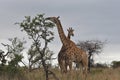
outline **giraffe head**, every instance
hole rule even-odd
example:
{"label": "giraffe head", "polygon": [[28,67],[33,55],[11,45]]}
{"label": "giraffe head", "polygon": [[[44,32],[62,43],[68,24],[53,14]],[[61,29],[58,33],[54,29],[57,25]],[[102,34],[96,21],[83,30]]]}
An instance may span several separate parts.
{"label": "giraffe head", "polygon": [[74,28],[73,30],[71,26],[68,30],[67,28],[68,34],[68,36],[74,36]]}
{"label": "giraffe head", "polygon": [[49,17],[45,19],[48,20],[49,20],[53,22],[53,23],[57,23],[57,19],[58,21],[60,17],[59,16],[57,17]]}

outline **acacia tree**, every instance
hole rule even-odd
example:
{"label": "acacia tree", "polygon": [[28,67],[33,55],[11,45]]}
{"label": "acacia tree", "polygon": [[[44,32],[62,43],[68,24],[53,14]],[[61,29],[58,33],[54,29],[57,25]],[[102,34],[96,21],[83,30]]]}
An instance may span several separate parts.
{"label": "acacia tree", "polygon": [[[8,74],[8,79],[12,78],[13,80],[14,77],[18,77],[21,78],[18,76],[23,76],[23,74],[21,72],[20,68],[18,67],[20,67],[19,63],[22,62],[23,57],[22,53],[23,55],[22,51],[24,50],[24,43],[26,43],[26,41],[22,40],[24,41],[22,41],[16,37],[15,38],[11,38],[9,39],[10,43],[8,44],[6,44],[2,43],[2,44],[6,49],[6,53],[3,51],[0,52],[2,53],[0,59],[1,57],[0,62],[1,60],[2,64],[1,68],[3,68],[3,72],[7,74]],[[22,77],[21,77],[22,79],[24,78]],[[6,64],[7,63],[9,64]],[[5,65],[7,66],[4,66]]]}
{"label": "acacia tree", "polygon": [[94,60],[93,57],[93,55],[101,53],[103,49],[104,45],[106,42],[106,41],[103,42],[99,40],[88,40],[86,41],[78,41],[77,46],[82,49],[88,52],[88,61],[89,59],[88,65],[88,69],[90,72],[91,65]]}
{"label": "acacia tree", "polygon": [[55,38],[53,37],[54,35],[51,29],[54,27],[54,24],[45,20],[44,15],[45,14],[40,14],[32,18],[29,16],[25,16],[25,20],[23,20],[20,24],[19,22],[20,27],[22,30],[23,32],[24,30],[32,41],[35,46],[36,49],[40,56],[39,55],[39,60],[41,60],[42,66],[43,66],[46,77],[46,80],[48,80],[48,73],[53,73],[48,69],[48,65],[46,61],[47,61],[45,57],[47,55],[45,54],[47,49],[48,49],[48,43],[49,43]]}
{"label": "acacia tree", "polygon": [[[2,43],[2,44],[5,48],[6,46],[7,52],[4,56],[5,56],[10,59],[9,63],[8,61],[9,65],[15,66],[18,66],[18,63],[21,62],[22,62],[22,60],[23,56],[22,51],[25,49],[24,44],[27,42],[23,40],[24,41],[22,41],[16,37],[15,38],[11,38],[7,39],[10,41],[10,44],[6,44]],[[13,63],[15,64],[12,64]]]}

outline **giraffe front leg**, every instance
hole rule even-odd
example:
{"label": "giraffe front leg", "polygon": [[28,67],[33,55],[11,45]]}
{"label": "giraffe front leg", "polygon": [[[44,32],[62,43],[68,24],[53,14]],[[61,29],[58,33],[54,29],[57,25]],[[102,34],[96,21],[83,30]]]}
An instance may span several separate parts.
{"label": "giraffe front leg", "polygon": [[83,69],[83,79],[86,80],[87,78],[88,70],[86,69],[89,69],[85,66]]}
{"label": "giraffe front leg", "polygon": [[86,80],[88,72],[88,61],[85,61],[88,59],[82,61],[84,69],[83,67],[83,76],[84,80]]}
{"label": "giraffe front leg", "polygon": [[69,62],[69,64],[70,74],[72,74],[72,62]]}
{"label": "giraffe front leg", "polygon": [[67,73],[67,65],[65,61],[65,59],[64,61],[63,59],[62,66],[63,73]]}

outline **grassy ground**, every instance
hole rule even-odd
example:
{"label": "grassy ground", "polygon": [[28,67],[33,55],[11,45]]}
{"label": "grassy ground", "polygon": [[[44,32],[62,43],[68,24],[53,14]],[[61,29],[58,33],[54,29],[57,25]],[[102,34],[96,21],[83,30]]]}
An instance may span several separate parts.
{"label": "grassy ground", "polygon": [[[102,69],[98,68],[100,69],[92,69],[90,73],[88,75],[87,80],[120,80],[120,68],[114,69]],[[46,76],[43,74],[43,70],[35,70],[31,72],[25,71],[24,72],[22,75],[24,76],[19,76],[14,78],[14,79],[13,78],[11,79],[6,76],[0,76],[0,80],[46,80],[45,79],[44,77]],[[81,76],[82,76],[82,72],[80,70],[74,71],[73,70],[71,74],[68,73],[67,75],[63,74],[63,76],[60,72],[60,70],[56,69],[52,69],[52,70],[56,75],[59,79],[60,80],[83,80]],[[53,79],[52,74],[50,77],[50,80],[54,80],[56,79]]]}
{"label": "grassy ground", "polygon": [[119,77],[120,73],[120,68],[116,69],[93,69],[92,71],[88,76],[88,80],[120,80],[120,75]]}

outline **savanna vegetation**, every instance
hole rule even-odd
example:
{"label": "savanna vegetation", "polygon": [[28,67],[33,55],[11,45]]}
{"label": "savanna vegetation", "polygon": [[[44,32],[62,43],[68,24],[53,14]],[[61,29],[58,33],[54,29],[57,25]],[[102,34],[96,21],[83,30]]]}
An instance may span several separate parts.
{"label": "savanna vegetation", "polygon": [[[15,72],[14,76],[7,73],[5,75],[5,71],[4,74],[0,74],[0,80],[45,80],[45,75],[43,71],[44,71],[42,68],[36,69],[30,72],[29,71],[28,69],[22,68],[21,67],[20,71],[16,72],[18,73]],[[120,75],[119,77],[120,72],[120,68],[114,68],[116,69],[108,68],[92,68],[90,73],[88,73],[87,80],[120,80]],[[74,71],[70,74],[68,74],[65,76],[61,74],[60,69],[56,68],[51,68],[51,71],[53,71],[59,79],[60,80],[83,80],[81,76],[82,76],[82,74],[81,70],[78,70]],[[49,75],[49,80],[57,80],[55,79],[54,79],[53,75]]]}
{"label": "savanna vegetation", "polygon": [[[26,52],[25,48],[25,44],[28,42],[24,39],[22,39],[22,40],[17,37],[8,39],[9,43],[8,44],[2,43],[1,43],[6,49],[5,51],[1,50],[0,51],[0,80],[82,80],[82,70],[80,66],[80,64],[73,67],[75,68],[73,70],[70,74],[69,72],[66,74],[61,74],[61,72],[58,65],[54,66],[52,66],[51,60],[57,59],[52,57],[55,53],[52,53],[54,52],[50,50],[48,46],[54,38],[54,33],[52,29],[56,26],[51,22],[47,21],[43,14],[39,14],[34,17],[29,16],[25,16],[25,19],[22,21],[15,24],[18,25],[19,25],[21,30],[22,31],[26,33],[28,37],[31,41],[29,49]],[[89,52],[89,70],[90,70],[87,77],[87,80],[120,80],[120,75],[119,77],[120,71],[120,61],[113,61],[109,67],[107,64],[99,64],[101,63],[94,64],[94,60],[92,56],[95,54],[97,54],[101,53],[104,44],[105,44],[104,40],[103,42],[98,40],[89,40],[85,41],[79,41],[77,45],[79,47]],[[25,58],[25,54],[27,57],[28,63],[24,62],[23,59]]]}

